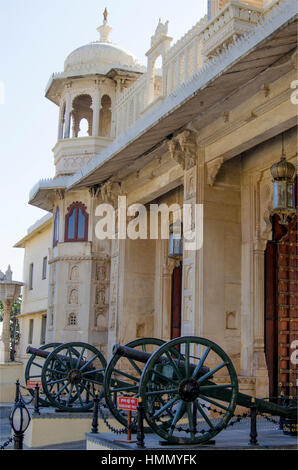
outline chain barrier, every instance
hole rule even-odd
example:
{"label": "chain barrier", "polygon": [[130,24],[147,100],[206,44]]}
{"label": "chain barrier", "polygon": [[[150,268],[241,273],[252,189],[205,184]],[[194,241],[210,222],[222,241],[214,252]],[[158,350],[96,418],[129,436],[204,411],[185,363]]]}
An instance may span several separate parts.
{"label": "chain barrier", "polygon": [[[28,405],[32,403],[34,399],[34,396],[30,396],[30,397],[29,401],[25,401],[25,400],[20,390],[19,393],[19,398],[21,402],[25,405]],[[28,389],[20,384],[19,387],[27,391],[28,391]]]}
{"label": "chain barrier", "polygon": [[13,441],[13,437],[10,438],[5,442],[1,445],[0,446],[0,450],[5,450],[6,447]]}
{"label": "chain barrier", "polygon": [[108,421],[108,418],[106,417],[102,408],[108,409],[107,405],[103,403],[99,402],[98,410],[100,415],[108,429],[112,432],[118,435],[127,433],[127,427],[123,427],[125,428],[119,430],[119,429],[114,428]]}

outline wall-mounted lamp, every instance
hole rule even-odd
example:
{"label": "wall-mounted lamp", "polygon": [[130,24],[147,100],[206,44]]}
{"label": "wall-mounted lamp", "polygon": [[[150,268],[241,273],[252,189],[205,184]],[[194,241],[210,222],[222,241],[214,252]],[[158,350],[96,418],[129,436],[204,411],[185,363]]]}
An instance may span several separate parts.
{"label": "wall-mounted lamp", "polygon": [[287,225],[290,217],[294,215],[296,211],[295,206],[294,181],[295,171],[296,173],[295,166],[286,160],[284,149],[284,138],[282,135],[282,153],[281,160],[272,166],[270,170],[273,178],[273,203],[272,214],[277,214],[279,217],[279,223],[283,225]]}
{"label": "wall-mounted lamp", "polygon": [[183,257],[183,227],[180,221],[176,221],[175,223],[170,225],[169,242],[169,257],[177,260],[181,260]]}

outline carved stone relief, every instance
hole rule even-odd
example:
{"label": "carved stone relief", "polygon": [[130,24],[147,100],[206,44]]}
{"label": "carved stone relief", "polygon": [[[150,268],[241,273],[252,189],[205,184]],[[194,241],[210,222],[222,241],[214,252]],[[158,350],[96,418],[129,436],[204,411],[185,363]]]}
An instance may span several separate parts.
{"label": "carved stone relief", "polygon": [[77,266],[72,266],[70,269],[70,273],[69,278],[71,281],[75,281],[79,280],[79,267]]}
{"label": "carved stone relief", "polygon": [[71,304],[78,304],[78,291],[77,289],[73,289],[71,288],[70,290],[68,303]]}
{"label": "carved stone relief", "polygon": [[196,165],[197,157],[197,150],[196,135],[194,132],[187,129],[174,138],[168,142],[168,146],[171,157],[185,170],[189,170]]}

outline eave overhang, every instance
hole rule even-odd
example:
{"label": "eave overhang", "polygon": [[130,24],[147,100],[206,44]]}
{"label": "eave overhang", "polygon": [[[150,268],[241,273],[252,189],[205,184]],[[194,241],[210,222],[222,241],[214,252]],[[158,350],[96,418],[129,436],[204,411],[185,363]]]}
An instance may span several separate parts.
{"label": "eave overhang", "polygon": [[[64,177],[63,185],[59,186],[56,179],[45,181],[37,184],[30,193],[30,203],[46,210],[52,210],[50,202],[52,192],[57,189],[73,190],[89,187],[103,183],[122,169],[132,164],[138,159],[147,154],[159,144],[181,130],[195,118],[201,120],[205,126],[217,118],[224,109],[225,103],[229,98],[229,106],[237,106],[239,102],[239,92],[250,82],[250,94],[258,91],[263,83],[272,82],[293,69],[290,57],[297,48],[297,6],[295,0],[288,0],[272,11],[263,22],[259,24],[249,33],[236,41],[224,52],[207,63],[188,80],[149,111],[110,145],[72,176]],[[288,127],[292,127],[295,123],[290,122]]]}
{"label": "eave overhang", "polygon": [[[159,104],[141,118],[109,146],[71,177],[66,190],[91,186],[104,182],[122,168],[131,164],[137,159],[147,153],[158,144],[184,127],[195,118],[199,117],[204,120],[205,125],[218,115],[219,105],[234,94],[250,81],[256,81],[256,90],[265,80],[274,81],[293,67],[289,58],[288,64],[282,64],[282,59],[297,49],[297,6],[295,1],[288,0],[271,12],[262,23],[258,24],[252,31],[232,44],[226,51],[209,62]],[[255,79],[260,76],[260,83]],[[236,99],[234,105],[238,104]]]}

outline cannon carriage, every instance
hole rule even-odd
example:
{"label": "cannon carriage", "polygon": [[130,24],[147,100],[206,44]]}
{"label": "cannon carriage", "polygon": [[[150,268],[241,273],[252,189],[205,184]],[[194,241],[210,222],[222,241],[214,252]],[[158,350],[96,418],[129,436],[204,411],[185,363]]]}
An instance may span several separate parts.
{"label": "cannon carriage", "polygon": [[[167,442],[175,444],[201,444],[211,439],[227,426],[235,412],[237,405],[249,409],[253,397],[239,392],[237,374],[230,358],[218,345],[207,339],[188,336],[175,339],[168,342],[152,338],[136,340],[123,346],[115,345],[113,349],[113,355],[108,363],[97,349],[84,343],[72,343],[60,345],[51,351],[28,348],[28,352],[36,356],[42,356],[45,360],[41,372],[44,400],[56,408],[66,411],[85,411],[92,408],[94,399],[97,393],[119,423],[126,425],[127,421],[126,411],[117,408],[117,396],[138,397],[142,402],[149,431],[154,432]],[[259,412],[281,417],[296,423],[297,417],[297,405],[293,403],[286,407],[263,399],[255,399],[255,405]],[[136,431],[136,415],[131,430]]]}

